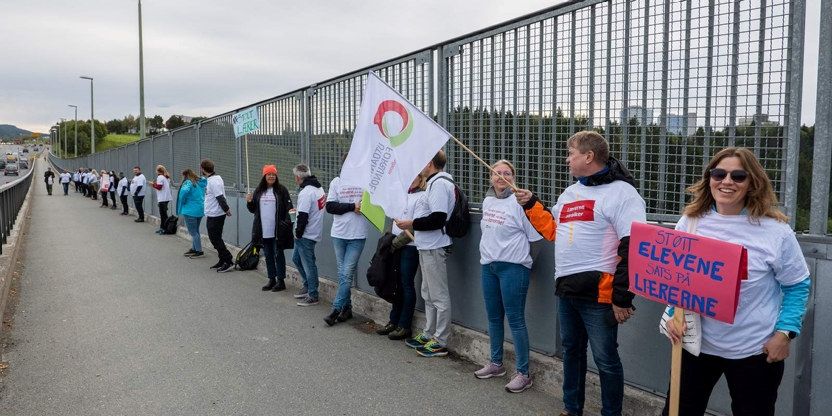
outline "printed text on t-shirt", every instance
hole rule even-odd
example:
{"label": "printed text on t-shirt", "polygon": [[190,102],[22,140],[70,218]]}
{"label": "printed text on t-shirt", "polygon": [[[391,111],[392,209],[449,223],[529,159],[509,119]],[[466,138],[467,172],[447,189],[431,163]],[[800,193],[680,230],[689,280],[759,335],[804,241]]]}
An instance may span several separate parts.
{"label": "printed text on t-shirt", "polygon": [[582,200],[565,204],[560,212],[559,223],[565,223],[575,221],[594,221],[594,212],[595,200]]}

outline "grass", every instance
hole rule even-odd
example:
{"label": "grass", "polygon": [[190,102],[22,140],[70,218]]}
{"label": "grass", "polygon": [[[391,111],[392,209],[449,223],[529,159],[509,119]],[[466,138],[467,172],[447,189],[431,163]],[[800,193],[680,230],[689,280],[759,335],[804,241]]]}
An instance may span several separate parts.
{"label": "grass", "polygon": [[97,145],[96,151],[98,152],[117,147],[139,140],[139,135],[127,134],[108,134]]}

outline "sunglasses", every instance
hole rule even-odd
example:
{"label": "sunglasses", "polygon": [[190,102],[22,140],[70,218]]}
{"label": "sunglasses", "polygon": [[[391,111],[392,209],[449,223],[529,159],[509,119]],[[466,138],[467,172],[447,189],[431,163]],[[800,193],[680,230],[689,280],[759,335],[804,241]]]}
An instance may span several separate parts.
{"label": "sunglasses", "polygon": [[736,183],[741,183],[745,181],[748,177],[748,173],[744,170],[734,170],[729,172],[724,169],[719,168],[715,168],[710,170],[709,174],[711,179],[718,181],[722,181],[730,175],[731,180]]}

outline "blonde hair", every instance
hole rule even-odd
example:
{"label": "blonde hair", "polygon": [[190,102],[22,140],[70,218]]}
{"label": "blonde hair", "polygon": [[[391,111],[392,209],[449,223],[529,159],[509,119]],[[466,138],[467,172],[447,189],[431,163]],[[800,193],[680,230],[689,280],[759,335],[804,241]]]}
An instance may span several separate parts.
{"label": "blonde hair", "polygon": [[169,173],[165,167],[163,165],[159,164],[156,168],[156,173],[164,176],[169,179],[170,177]]}
{"label": "blonde hair", "polygon": [[687,192],[693,195],[693,199],[685,208],[683,214],[690,217],[701,217],[709,211],[715,202],[710,187],[710,171],[716,167],[723,159],[730,157],[738,158],[743,168],[748,174],[748,191],[745,198],[745,207],[748,211],[750,219],[758,222],[761,217],[768,217],[783,222],[788,222],[788,217],[777,208],[778,200],[766,171],[752,152],[746,148],[738,147],[728,147],[715,154],[704,170],[703,174],[699,181],[687,188]]}

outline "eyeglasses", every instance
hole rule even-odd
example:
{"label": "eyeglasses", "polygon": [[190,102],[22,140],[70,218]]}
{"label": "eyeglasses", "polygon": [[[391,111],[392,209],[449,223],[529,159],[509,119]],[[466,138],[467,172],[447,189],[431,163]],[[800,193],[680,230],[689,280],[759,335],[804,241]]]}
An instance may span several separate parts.
{"label": "eyeglasses", "polygon": [[719,168],[715,168],[710,170],[709,174],[711,179],[718,181],[722,181],[730,175],[731,180],[736,183],[741,183],[745,181],[748,177],[748,173],[744,170],[739,169],[735,170],[729,172],[724,169]]}
{"label": "eyeglasses", "polygon": [[510,171],[494,171],[492,172],[496,175],[500,175],[506,177],[513,176],[513,173]]}

